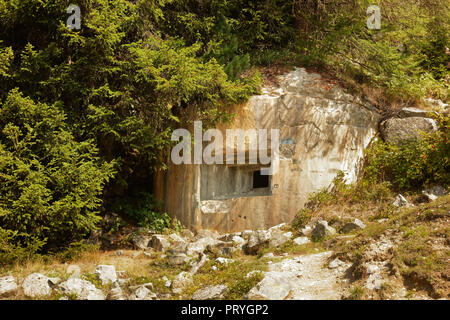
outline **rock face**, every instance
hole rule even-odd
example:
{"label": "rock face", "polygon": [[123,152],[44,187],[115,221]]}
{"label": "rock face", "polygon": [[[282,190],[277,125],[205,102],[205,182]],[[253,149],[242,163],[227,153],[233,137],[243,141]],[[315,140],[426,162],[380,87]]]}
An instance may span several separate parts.
{"label": "rock face", "polygon": [[14,277],[12,276],[7,276],[5,277],[0,277],[0,296],[7,295],[11,294],[17,291],[18,287]]}
{"label": "rock face", "polygon": [[307,202],[308,194],[329,186],[338,171],[342,170],[345,174],[345,180],[351,182],[356,180],[364,149],[370,142],[377,132],[379,118],[377,111],[366,103],[347,93],[340,87],[321,78],[320,74],[308,73],[304,68],[298,68],[278,77],[278,87],[267,86],[262,89],[262,94],[254,96],[244,105],[237,106],[232,111],[237,113],[232,123],[221,125],[220,129],[224,138],[224,148],[239,152],[250,147],[229,146],[225,143],[226,129],[279,129],[279,169],[266,183],[267,187],[253,188],[253,171],[258,171],[260,167],[247,164],[230,166],[226,165],[176,165],[170,162],[168,170],[160,171],[154,181],[155,194],[166,206],[166,210],[192,230],[207,229],[215,229],[222,233],[238,232],[247,229],[266,229],[279,223],[292,221],[301,206]]}
{"label": "rock face", "polygon": [[420,117],[410,117],[401,119],[394,118],[388,119],[382,122],[380,126],[381,132],[384,140],[388,142],[397,143],[413,139],[419,139],[421,136],[421,131],[429,132],[437,130],[437,126],[435,121],[433,119]]}
{"label": "rock face", "polygon": [[59,288],[62,293],[68,295],[76,295],[77,299],[82,300],[105,300],[105,296],[103,292],[95,287],[91,282],[77,278],[71,278],[64,282],[59,285]]}
{"label": "rock face", "polygon": [[227,292],[229,288],[225,285],[216,285],[214,286],[208,286],[199,290],[195,292],[192,298],[194,300],[213,300],[222,299]]}
{"label": "rock face", "polygon": [[25,295],[32,298],[37,297],[47,296],[51,294],[52,289],[50,285],[50,278],[42,274],[38,273],[34,273],[26,277],[22,285],[23,289]]}

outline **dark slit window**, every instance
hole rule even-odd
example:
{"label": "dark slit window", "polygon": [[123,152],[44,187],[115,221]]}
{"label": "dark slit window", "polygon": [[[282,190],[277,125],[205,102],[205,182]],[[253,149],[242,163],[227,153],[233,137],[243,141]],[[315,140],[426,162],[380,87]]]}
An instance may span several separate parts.
{"label": "dark slit window", "polygon": [[268,188],[269,186],[269,175],[261,175],[261,171],[259,170],[253,172],[253,189],[260,188]]}

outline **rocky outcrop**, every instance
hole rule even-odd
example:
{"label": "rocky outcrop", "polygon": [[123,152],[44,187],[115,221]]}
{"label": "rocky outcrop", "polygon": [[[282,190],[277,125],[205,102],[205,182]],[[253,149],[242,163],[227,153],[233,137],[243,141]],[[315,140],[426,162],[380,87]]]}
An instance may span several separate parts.
{"label": "rocky outcrop", "polygon": [[393,143],[397,143],[421,138],[421,132],[429,132],[437,130],[437,124],[433,119],[420,117],[411,117],[407,118],[394,118],[388,119],[381,123],[380,128],[382,136],[385,141]]}

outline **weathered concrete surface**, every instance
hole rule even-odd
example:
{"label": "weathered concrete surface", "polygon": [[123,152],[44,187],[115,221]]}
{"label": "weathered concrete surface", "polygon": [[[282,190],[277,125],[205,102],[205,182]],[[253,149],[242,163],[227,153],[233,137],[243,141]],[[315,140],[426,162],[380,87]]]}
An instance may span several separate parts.
{"label": "weathered concrete surface", "polygon": [[[225,136],[225,128],[252,129],[269,129],[274,128],[280,130],[280,163],[278,172],[269,179],[270,184],[268,189],[261,189],[259,194],[246,193],[222,196],[226,199],[202,199],[202,195],[214,196],[221,183],[229,189],[226,175],[220,177],[213,174],[215,166],[199,165],[178,165],[170,164],[168,170],[157,175],[154,182],[156,196],[164,201],[167,211],[191,229],[215,229],[221,232],[231,232],[249,229],[264,229],[283,222],[290,222],[298,211],[306,203],[308,194],[330,185],[337,172],[342,170],[348,182],[354,181],[357,176],[364,150],[376,133],[379,116],[377,112],[343,90],[338,86],[322,80],[320,74],[308,73],[301,67],[279,77],[280,87],[264,87],[261,95],[254,96],[244,105],[236,106],[235,111],[237,115],[231,125],[219,127]],[[248,187],[247,180],[239,177],[244,189]],[[211,181],[215,177],[224,181]],[[209,190],[205,192],[204,188],[216,188]]]}

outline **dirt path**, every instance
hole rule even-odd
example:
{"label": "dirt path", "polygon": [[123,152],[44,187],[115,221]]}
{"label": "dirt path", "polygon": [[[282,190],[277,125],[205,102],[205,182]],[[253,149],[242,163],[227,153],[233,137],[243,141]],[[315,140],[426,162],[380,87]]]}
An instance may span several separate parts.
{"label": "dirt path", "polygon": [[334,300],[341,299],[344,292],[346,282],[343,275],[349,266],[344,264],[329,269],[327,261],[333,253],[329,251],[320,253],[294,257],[290,257],[280,262],[270,264],[269,271],[265,273],[265,277],[249,294],[250,298],[259,299],[292,300]]}

